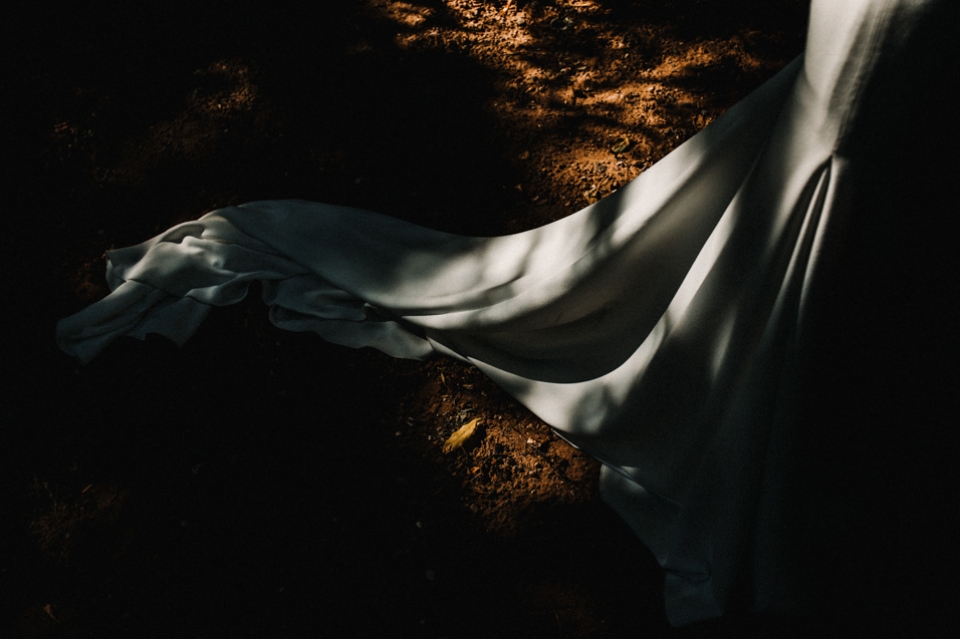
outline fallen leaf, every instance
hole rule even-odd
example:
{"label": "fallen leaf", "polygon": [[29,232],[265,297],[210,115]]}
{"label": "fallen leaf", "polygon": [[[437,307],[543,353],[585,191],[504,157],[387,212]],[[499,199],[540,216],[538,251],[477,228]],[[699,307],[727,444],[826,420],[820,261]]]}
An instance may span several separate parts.
{"label": "fallen leaf", "polygon": [[462,447],[467,440],[474,435],[480,418],[474,418],[451,435],[442,446],[442,453],[449,453]]}
{"label": "fallen leaf", "polygon": [[615,144],[615,145],[611,147],[612,152],[617,153],[621,153],[625,151],[630,147],[632,143],[628,137],[624,137]]}

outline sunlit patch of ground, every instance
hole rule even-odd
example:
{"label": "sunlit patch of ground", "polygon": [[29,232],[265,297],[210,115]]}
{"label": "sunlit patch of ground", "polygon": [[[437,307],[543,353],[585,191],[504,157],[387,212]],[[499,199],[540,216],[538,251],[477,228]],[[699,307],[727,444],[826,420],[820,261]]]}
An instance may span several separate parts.
{"label": "sunlit patch of ground", "polygon": [[[685,40],[658,25],[625,19],[607,3],[569,0],[550,2],[483,2],[475,0],[450,0],[427,7],[404,2],[371,1],[371,12],[396,24],[397,42],[402,48],[465,55],[494,72],[499,90],[486,106],[510,128],[530,203],[538,209],[532,217],[539,224],[568,214],[614,191],[716,118],[749,88],[773,73],[788,60],[756,51],[783,34],[762,34],[745,25],[738,33]],[[720,73],[728,87],[722,96],[704,77]]]}

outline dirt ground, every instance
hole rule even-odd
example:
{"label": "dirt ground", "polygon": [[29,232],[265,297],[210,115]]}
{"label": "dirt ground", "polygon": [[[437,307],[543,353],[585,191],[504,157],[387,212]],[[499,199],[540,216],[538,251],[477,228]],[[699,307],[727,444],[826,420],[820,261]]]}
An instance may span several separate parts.
{"label": "dirt ground", "polygon": [[[0,637],[489,637],[760,636],[771,622],[734,610],[730,618],[686,629],[669,629],[663,611],[662,572],[645,548],[597,497],[598,464],[557,438],[550,429],[476,371],[451,361],[395,361],[377,352],[352,351],[271,327],[258,298],[215,313],[182,350],[160,339],[122,340],[85,368],[60,353],[53,341],[54,322],[105,295],[103,251],[139,242],[216,207],[261,199],[299,198],[371,209],[431,227],[470,235],[495,235],[531,228],[558,219],[619,188],[781,68],[803,48],[806,1],[664,0],[346,0],[280,10],[268,2],[39,3],[7,30],[3,73],[4,143],[17,154],[7,215],[23,223],[7,250],[16,340],[4,346],[15,376],[5,391],[0,578]],[[480,426],[464,448],[445,454],[441,446],[456,429],[475,418]]]}

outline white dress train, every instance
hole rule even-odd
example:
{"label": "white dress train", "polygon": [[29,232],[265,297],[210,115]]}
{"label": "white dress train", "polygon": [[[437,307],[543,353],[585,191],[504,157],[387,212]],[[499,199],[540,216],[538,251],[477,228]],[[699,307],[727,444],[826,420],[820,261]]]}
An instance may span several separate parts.
{"label": "white dress train", "polygon": [[421,358],[437,352],[474,364],[571,442],[604,462],[601,493],[648,545],[667,572],[666,608],[671,623],[682,624],[723,614],[737,582],[750,570],[757,608],[776,608],[796,597],[790,573],[781,566],[777,535],[763,528],[776,509],[784,435],[794,427],[808,297],[821,286],[820,264],[851,205],[850,175],[858,163],[845,152],[876,64],[891,54],[932,2],[899,0],[813,0],[806,54],[621,190],[567,218],[533,230],[505,237],[475,238],[444,234],[365,211],[300,201],[266,201],[222,209],[176,227],[140,245],[109,252],[110,296],[58,324],[57,336],[62,349],[87,362],[119,335],[162,334],[182,344],[213,307],[241,301],[253,280],[261,282],[272,322],[283,329],[315,332],[329,341],[354,347],[372,346],[398,357]]}

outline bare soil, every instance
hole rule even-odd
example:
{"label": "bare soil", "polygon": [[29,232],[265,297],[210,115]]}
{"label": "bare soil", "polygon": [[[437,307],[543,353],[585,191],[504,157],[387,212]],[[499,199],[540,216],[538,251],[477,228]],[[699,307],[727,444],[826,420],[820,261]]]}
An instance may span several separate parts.
{"label": "bare soil", "polygon": [[[105,295],[103,251],[135,243],[217,207],[261,199],[300,198],[371,209],[434,228],[471,235],[497,235],[535,227],[569,214],[624,185],[785,65],[803,48],[806,1],[664,0],[355,0],[281,9],[264,2],[76,3],[55,7],[40,3],[7,29],[3,80],[4,140],[17,155],[7,215],[22,221],[5,254],[16,277],[8,302],[19,339],[5,347],[15,375],[4,407],[3,532],[8,541],[0,563],[0,637],[581,637],[741,635],[770,623],[734,608],[730,618],[689,629],[670,630],[663,614],[662,572],[644,547],[597,497],[598,463],[562,442],[549,428],[476,371],[451,361],[398,362],[376,352],[352,351],[274,329],[256,299],[214,314],[182,350],[160,339],[123,340],[85,368],[60,353],[53,342],[54,322]],[[475,418],[480,428],[463,448],[444,454],[442,444],[456,429]]]}

